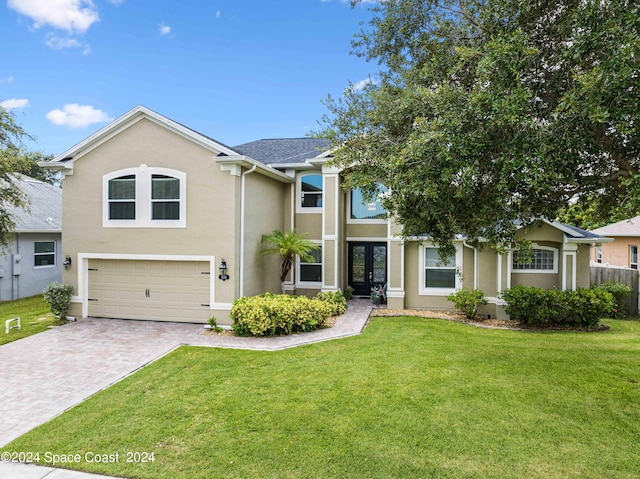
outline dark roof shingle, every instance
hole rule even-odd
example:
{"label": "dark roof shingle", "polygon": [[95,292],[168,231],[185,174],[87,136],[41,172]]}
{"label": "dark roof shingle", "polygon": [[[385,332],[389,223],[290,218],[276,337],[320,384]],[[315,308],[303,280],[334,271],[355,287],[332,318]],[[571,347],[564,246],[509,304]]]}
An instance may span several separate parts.
{"label": "dark roof shingle", "polygon": [[331,143],[330,140],[321,138],[283,138],[281,139],[263,139],[247,143],[233,147],[233,150],[268,165],[302,163],[309,159],[316,157],[329,149]]}

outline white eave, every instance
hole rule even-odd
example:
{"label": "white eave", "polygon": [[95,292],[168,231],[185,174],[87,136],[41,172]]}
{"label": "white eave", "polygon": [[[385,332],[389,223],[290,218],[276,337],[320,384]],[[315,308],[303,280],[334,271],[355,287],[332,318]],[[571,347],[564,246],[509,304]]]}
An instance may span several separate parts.
{"label": "white eave", "polygon": [[202,135],[143,106],[139,105],[107,125],[71,148],[56,157],[50,162],[42,162],[40,166],[69,173],[73,172],[73,163],[118,134],[141,120],[146,119],[155,123],[217,154],[236,155],[238,154],[226,146]]}
{"label": "white eave", "polygon": [[235,176],[240,176],[241,172],[241,168],[251,168],[256,167],[256,172],[268,177],[284,183],[293,183],[295,180],[291,177],[271,167],[244,155],[231,155],[229,156],[222,156],[214,158],[215,162],[218,163],[223,171],[228,171]]}

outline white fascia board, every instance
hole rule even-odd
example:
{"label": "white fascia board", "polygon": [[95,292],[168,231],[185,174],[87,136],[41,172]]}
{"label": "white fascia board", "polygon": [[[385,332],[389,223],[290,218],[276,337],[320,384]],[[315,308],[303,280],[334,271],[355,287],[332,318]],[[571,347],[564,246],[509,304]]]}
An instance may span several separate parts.
{"label": "white fascia board", "polygon": [[283,169],[306,170],[317,169],[315,166],[309,163],[305,162],[306,163],[278,163],[268,164],[269,167],[273,168],[278,170]]}
{"label": "white fascia board", "polygon": [[65,159],[72,158],[69,162],[70,164],[125,129],[143,119],[148,119],[208,149],[228,155],[236,155],[237,153],[229,148],[221,144],[201,135],[190,129],[141,105],[139,105],[134,108],[66,151],[54,158],[53,162],[60,162]]}
{"label": "white fascia board", "polygon": [[565,243],[591,244],[602,243],[609,243],[614,241],[614,239],[605,237],[591,238],[570,238],[565,235]]}
{"label": "white fascia board", "polygon": [[293,183],[295,179],[271,167],[244,155],[234,155],[232,156],[223,156],[214,158],[215,162],[222,166],[223,165],[236,165],[248,168],[255,166],[257,172],[263,175],[277,180],[284,183]]}

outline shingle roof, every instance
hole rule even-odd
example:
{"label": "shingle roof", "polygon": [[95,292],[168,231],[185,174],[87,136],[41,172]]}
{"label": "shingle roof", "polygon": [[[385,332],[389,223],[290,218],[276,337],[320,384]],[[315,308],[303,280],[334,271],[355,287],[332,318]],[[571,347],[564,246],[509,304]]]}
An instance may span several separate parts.
{"label": "shingle roof", "polygon": [[20,208],[9,208],[16,223],[16,232],[60,232],[62,224],[62,192],[61,188],[34,179],[23,175],[19,175],[15,182],[21,189],[30,202],[28,212]]}
{"label": "shingle roof", "polygon": [[640,216],[628,219],[593,230],[592,232],[598,234],[605,236],[640,236]]}
{"label": "shingle roof", "polygon": [[247,143],[233,147],[232,149],[242,154],[268,165],[302,163],[308,159],[316,157],[330,148],[331,140],[320,138],[283,138],[281,139],[263,139]]}
{"label": "shingle roof", "polygon": [[598,239],[607,235],[603,234],[600,234],[594,231],[590,231],[571,225],[563,223],[556,222],[568,229],[577,232],[574,234],[564,231],[569,236],[575,238],[589,238]]}

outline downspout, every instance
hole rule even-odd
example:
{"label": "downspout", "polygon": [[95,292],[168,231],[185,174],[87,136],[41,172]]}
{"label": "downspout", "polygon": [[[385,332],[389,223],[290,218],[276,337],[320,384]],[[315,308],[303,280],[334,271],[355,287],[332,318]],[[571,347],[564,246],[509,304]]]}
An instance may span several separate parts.
{"label": "downspout", "polygon": [[245,176],[257,170],[257,165],[254,164],[250,169],[241,174],[241,207],[240,216],[241,214],[240,223],[240,254],[239,277],[239,295],[240,297],[244,296],[244,257],[245,235],[245,203],[246,181]]}
{"label": "downspout", "polygon": [[463,246],[464,246],[473,250],[474,254],[474,276],[473,280],[474,290],[478,289],[478,262],[479,264],[478,257],[478,249],[468,244],[467,244],[465,240],[463,240]]}

